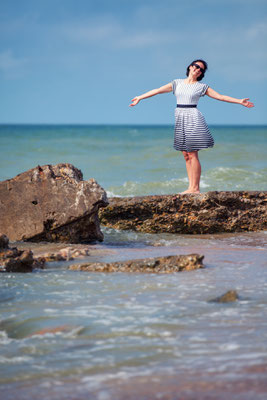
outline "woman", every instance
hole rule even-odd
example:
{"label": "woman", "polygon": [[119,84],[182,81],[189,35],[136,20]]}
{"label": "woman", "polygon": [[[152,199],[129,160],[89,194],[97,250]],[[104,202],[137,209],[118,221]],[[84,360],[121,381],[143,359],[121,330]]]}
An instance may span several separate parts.
{"label": "woman", "polygon": [[142,100],[159,94],[172,92],[176,95],[177,101],[177,107],[175,111],[175,127],[174,148],[178,151],[182,151],[185,159],[187,172],[189,181],[189,188],[182,193],[200,193],[200,186],[201,167],[198,156],[198,151],[205,148],[213,147],[214,142],[202,113],[196,108],[198,101],[201,96],[207,95],[212,98],[222,101],[240,104],[249,108],[255,106],[248,98],[238,99],[220,94],[213,90],[206,84],[200,82],[203,78],[208,67],[205,61],[199,59],[194,61],[187,67],[186,79],[177,79],[157,89],[152,90],[134,98],[129,106],[135,106]]}

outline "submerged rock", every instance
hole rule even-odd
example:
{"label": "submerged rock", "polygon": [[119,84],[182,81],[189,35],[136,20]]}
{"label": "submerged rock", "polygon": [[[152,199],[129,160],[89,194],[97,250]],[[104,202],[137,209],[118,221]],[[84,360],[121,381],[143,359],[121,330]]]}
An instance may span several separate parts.
{"label": "submerged rock", "polygon": [[168,273],[179,272],[185,270],[193,270],[203,268],[203,260],[204,256],[196,254],[192,254],[188,255],[178,255],[162,257],[142,259],[124,261],[107,263],[87,263],[72,265],[68,268],[71,270],[75,270],[93,272],[137,272],[154,273]]}
{"label": "submerged rock", "polygon": [[47,335],[47,334],[51,335],[55,335],[62,334],[67,337],[73,337],[79,334],[84,330],[83,326],[59,325],[61,326],[52,327],[48,328],[44,328],[40,330],[36,331],[26,337],[40,336]]}
{"label": "submerged rock", "polygon": [[31,272],[35,268],[43,268],[44,263],[40,260],[34,258],[31,250],[19,250],[15,247],[11,248],[9,246],[9,238],[5,235],[0,235],[0,272]]}
{"label": "submerged rock", "polygon": [[77,243],[82,242],[103,241],[103,235],[100,229],[98,217],[98,209],[108,205],[106,193],[93,178],[84,182],[82,172],[70,164],[59,164],[39,166],[17,176],[12,179],[0,182],[0,224],[1,232],[5,234],[13,241],[27,240]]}
{"label": "submerged rock", "polygon": [[224,294],[218,297],[211,300],[210,301],[210,302],[225,303],[234,302],[238,300],[239,300],[239,296],[237,292],[234,290],[229,290]]}
{"label": "submerged rock", "polygon": [[132,229],[138,231],[150,233],[155,233],[166,232],[171,233],[194,234],[225,232],[234,232],[262,230],[267,228],[267,192],[251,192],[242,191],[238,192],[210,192],[202,194],[170,195],[162,195],[122,198],[113,198],[109,199],[109,205],[107,208],[100,210],[100,220],[103,225],[117,229],[124,230]]}

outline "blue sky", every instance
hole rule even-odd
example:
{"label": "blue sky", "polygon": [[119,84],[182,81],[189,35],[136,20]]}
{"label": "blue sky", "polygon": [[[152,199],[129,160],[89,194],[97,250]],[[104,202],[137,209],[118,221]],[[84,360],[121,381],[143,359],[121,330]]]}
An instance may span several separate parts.
{"label": "blue sky", "polygon": [[167,83],[176,78],[183,78],[188,64],[195,58],[204,58],[210,67],[203,81],[220,93],[239,98],[248,97],[255,103],[255,109],[247,109],[238,105],[224,103],[205,97],[200,100],[199,109],[204,113],[208,124],[267,124],[266,102],[267,62],[266,56],[267,0],[141,0],[7,0],[0,3],[0,123],[37,123],[158,124],[173,123],[175,99],[171,93],[143,101],[135,108],[127,107],[134,96]]}

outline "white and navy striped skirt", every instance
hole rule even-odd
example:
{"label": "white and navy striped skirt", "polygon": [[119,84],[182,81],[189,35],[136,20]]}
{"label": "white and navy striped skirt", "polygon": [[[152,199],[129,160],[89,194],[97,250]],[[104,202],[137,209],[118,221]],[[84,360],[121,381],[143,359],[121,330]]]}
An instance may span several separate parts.
{"label": "white and navy striped skirt", "polygon": [[175,127],[174,144],[174,148],[178,151],[184,151],[189,152],[196,151],[214,146],[214,140],[210,132],[204,117],[200,111],[196,108],[175,108]]}

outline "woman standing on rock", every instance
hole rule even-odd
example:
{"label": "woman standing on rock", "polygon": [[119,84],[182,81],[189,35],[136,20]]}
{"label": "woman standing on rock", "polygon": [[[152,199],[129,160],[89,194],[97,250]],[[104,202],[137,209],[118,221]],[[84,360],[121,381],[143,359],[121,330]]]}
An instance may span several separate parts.
{"label": "woman standing on rock", "polygon": [[212,89],[206,84],[200,82],[203,78],[208,67],[205,61],[199,59],[193,61],[187,68],[187,79],[176,79],[169,83],[157,89],[152,90],[134,98],[129,106],[135,106],[142,100],[159,94],[173,92],[177,99],[177,106],[175,112],[175,125],[174,148],[178,151],[182,151],[185,159],[187,172],[189,181],[189,187],[183,193],[200,193],[200,188],[199,190],[201,171],[201,167],[198,156],[198,151],[206,148],[213,147],[214,141],[203,115],[197,108],[197,104],[201,96],[207,95],[212,98],[222,101],[239,104],[249,108],[255,105],[250,102],[248,98],[240,99],[222,95]]}

